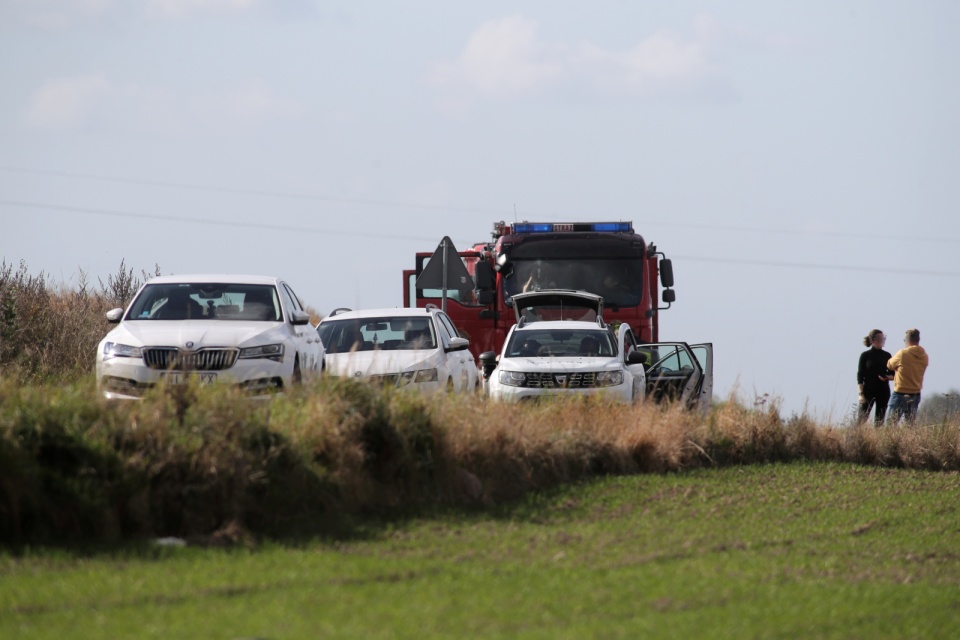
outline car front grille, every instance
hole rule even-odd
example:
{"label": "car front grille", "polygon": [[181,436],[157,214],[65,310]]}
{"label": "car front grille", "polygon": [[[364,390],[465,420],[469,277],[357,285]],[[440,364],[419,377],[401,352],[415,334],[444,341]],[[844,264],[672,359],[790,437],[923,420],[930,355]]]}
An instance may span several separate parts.
{"label": "car front grille", "polygon": [[180,371],[186,370],[197,371],[216,371],[228,369],[234,365],[237,360],[239,349],[225,349],[215,348],[186,351],[168,347],[146,348],[142,350],[144,361],[150,369]]}
{"label": "car front grille", "polygon": [[540,373],[526,373],[523,386],[530,388],[593,388],[597,386],[596,378],[598,372],[587,372],[553,373],[544,372]]}

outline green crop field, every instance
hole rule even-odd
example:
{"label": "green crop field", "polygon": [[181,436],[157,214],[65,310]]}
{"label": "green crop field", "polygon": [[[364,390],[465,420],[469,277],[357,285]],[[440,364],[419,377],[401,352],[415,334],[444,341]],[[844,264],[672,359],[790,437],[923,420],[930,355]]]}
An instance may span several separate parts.
{"label": "green crop field", "polygon": [[796,463],[694,471],[677,474],[616,476],[530,495],[517,504],[469,511],[434,508],[416,517],[387,520],[355,518],[340,536],[293,542],[266,542],[254,546],[162,548],[143,543],[108,551],[32,549],[0,557],[0,638],[272,638],[583,637],[876,638],[951,637],[960,625],[960,474],[848,465]]}

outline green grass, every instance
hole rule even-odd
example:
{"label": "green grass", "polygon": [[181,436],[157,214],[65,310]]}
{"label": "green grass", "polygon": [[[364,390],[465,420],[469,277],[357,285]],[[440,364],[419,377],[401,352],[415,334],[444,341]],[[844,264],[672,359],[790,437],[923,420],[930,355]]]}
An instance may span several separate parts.
{"label": "green grass", "polygon": [[960,475],[831,464],[794,464],[703,470],[680,474],[611,477],[528,497],[518,504],[473,512],[440,510],[405,520],[361,520],[340,538],[232,549],[126,547],[116,552],[37,550],[0,557],[0,638],[267,638],[588,637],[871,638],[946,637],[956,633],[960,617]]}

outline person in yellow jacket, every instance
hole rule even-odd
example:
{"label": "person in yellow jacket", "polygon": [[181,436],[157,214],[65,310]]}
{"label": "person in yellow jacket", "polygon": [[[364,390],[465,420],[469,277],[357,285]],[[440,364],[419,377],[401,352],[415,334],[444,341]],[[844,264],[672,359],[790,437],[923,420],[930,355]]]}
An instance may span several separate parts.
{"label": "person in yellow jacket", "polygon": [[887,368],[895,372],[894,383],[894,390],[890,398],[888,409],[888,413],[892,418],[894,424],[898,424],[903,417],[911,424],[915,421],[921,398],[921,393],[924,374],[929,362],[928,355],[920,345],[920,331],[914,328],[906,331],[904,342],[906,346],[895,354],[887,363]]}

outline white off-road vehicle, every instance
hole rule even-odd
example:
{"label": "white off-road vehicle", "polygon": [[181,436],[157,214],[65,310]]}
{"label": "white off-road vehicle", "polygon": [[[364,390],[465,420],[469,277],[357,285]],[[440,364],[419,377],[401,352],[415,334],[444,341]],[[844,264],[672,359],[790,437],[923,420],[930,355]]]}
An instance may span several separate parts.
{"label": "white off-road vehicle", "polygon": [[603,297],[588,292],[564,290],[545,290],[514,295],[513,300],[517,321],[508,333],[502,353],[487,352],[481,355],[485,391],[494,399],[509,401],[541,398],[545,396],[600,395],[622,402],[639,402],[649,397],[656,401],[668,399],[678,401],[690,407],[708,406],[712,398],[712,345],[688,345],[682,342],[661,342],[653,344],[639,344],[629,326],[622,324],[615,330],[603,321]]}

